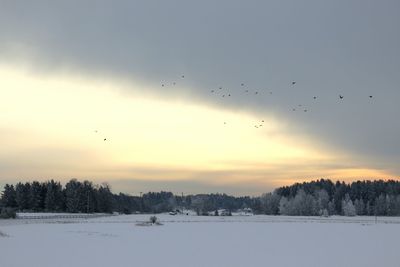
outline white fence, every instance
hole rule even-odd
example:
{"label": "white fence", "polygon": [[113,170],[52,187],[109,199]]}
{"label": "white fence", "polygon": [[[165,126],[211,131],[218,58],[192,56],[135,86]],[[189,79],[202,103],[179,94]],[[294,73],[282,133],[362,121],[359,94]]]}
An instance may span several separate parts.
{"label": "white fence", "polygon": [[21,213],[17,213],[16,219],[85,219],[102,217],[111,216],[115,216],[112,214],[99,213],[97,214],[42,214],[44,213],[40,214],[31,213],[27,214]]}

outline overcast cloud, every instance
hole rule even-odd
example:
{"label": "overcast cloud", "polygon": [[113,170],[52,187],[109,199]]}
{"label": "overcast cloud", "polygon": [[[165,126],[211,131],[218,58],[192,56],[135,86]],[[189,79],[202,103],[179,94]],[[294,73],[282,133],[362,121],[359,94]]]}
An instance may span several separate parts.
{"label": "overcast cloud", "polygon": [[[34,70],[42,72],[65,71],[101,78],[111,77],[138,81],[152,85],[156,93],[168,97],[181,95],[188,100],[225,108],[245,110],[261,114],[271,114],[292,124],[292,131],[309,135],[328,147],[353,154],[355,158],[379,168],[399,173],[400,127],[398,118],[400,114],[398,77],[400,68],[400,2],[396,0],[376,1],[372,0],[306,1],[285,0],[267,1],[209,0],[195,1],[31,1],[1,0],[0,5],[0,60],[7,63],[20,62],[29,63]],[[233,96],[222,102],[221,95],[209,92],[221,86]],[[183,86],[171,86],[173,81]],[[305,106],[308,112],[301,112]],[[189,91],[181,92],[182,87]]]}

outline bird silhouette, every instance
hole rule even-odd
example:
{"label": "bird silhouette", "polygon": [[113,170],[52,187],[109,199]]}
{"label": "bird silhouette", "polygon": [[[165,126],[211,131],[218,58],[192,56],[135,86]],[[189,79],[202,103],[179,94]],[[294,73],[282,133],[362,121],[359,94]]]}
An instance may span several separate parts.
{"label": "bird silhouette", "polygon": [[345,97],[341,95],[340,96],[339,94],[339,98],[342,99]]}
{"label": "bird silhouette", "polygon": [[185,76],[183,75],[180,77],[185,78]]}
{"label": "bird silhouette", "polygon": [[257,90],[255,93],[256,94],[258,94]]}
{"label": "bird silhouette", "polygon": [[373,98],[372,94],[371,96],[370,94],[369,98]]}
{"label": "bird silhouette", "polygon": [[220,91],[222,88],[223,87],[219,87]]}
{"label": "bird silhouette", "polygon": [[314,96],[313,99],[316,99],[318,97]]}
{"label": "bird silhouette", "polygon": [[296,83],[296,81],[292,81],[292,85],[295,85]]}
{"label": "bird silhouette", "polygon": [[244,83],[241,83],[241,86],[244,86]]}
{"label": "bird silhouette", "polygon": [[108,139],[104,138],[103,141],[106,141]]}

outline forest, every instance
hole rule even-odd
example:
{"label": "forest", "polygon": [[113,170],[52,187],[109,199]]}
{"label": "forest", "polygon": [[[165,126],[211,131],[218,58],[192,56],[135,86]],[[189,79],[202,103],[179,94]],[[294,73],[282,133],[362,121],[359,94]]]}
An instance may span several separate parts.
{"label": "forest", "polygon": [[347,183],[338,181],[334,183],[328,179],[322,179],[310,182],[298,183],[288,186],[281,187],[257,197],[242,196],[238,197],[221,194],[174,195],[170,192],[149,192],[137,197],[122,193],[113,194],[109,185],[105,183],[98,185],[86,180],[82,182],[72,178],[64,187],[60,182],[52,180],[41,182],[37,181],[5,185],[1,193],[0,204],[3,213],[10,210],[22,212],[57,212],[80,213],[110,213],[115,212],[127,214],[136,213],[158,213],[174,211],[193,210],[199,215],[209,215],[220,209],[224,209],[232,212],[243,209],[250,209],[256,214],[306,216],[325,216],[336,215],[353,216],[358,215],[381,216],[400,216],[400,182],[393,180],[358,181]]}

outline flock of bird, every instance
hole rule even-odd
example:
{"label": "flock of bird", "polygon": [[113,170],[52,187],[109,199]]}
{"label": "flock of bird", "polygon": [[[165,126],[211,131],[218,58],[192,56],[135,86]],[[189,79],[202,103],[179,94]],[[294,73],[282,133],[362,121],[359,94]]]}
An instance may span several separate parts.
{"label": "flock of bird", "polygon": [[[226,90],[221,86],[220,86],[216,89],[209,90],[211,94],[217,95],[223,98],[228,98],[233,96],[233,93]],[[299,104],[295,107],[290,108],[293,112],[300,111],[304,112],[305,113],[309,112],[309,108],[305,105],[301,104]],[[259,95],[259,91],[255,90],[254,91],[250,91],[245,84],[246,83],[242,83],[239,85],[243,88],[243,92],[248,95],[254,94],[255,95]],[[254,125],[255,128],[259,128],[263,126],[264,120],[261,120],[261,123],[258,124],[258,123]],[[338,97],[339,100],[343,100],[345,95],[339,94]],[[294,86],[298,83],[296,81],[292,81],[290,86]],[[270,90],[267,94],[271,95],[274,93]],[[317,100],[317,96],[313,96],[312,98],[313,100]],[[161,86],[164,87],[167,85],[163,83],[162,82]],[[174,82],[173,81],[172,85],[176,85],[178,83]],[[369,95],[369,98],[371,99],[374,97],[371,95]],[[181,78],[185,77],[186,76],[182,75]],[[225,126],[228,122],[224,122]]]}
{"label": "flock of bird", "polygon": [[[219,86],[218,89],[213,89],[209,92],[212,94],[217,95],[220,93],[221,98],[228,98],[230,97],[234,94],[230,92],[226,92],[222,86]],[[306,106],[302,104],[298,104],[297,107],[294,107],[291,109],[293,112],[298,111],[302,111],[306,113],[310,110]],[[255,95],[259,95],[259,91],[256,91],[252,92],[248,89],[244,83],[239,84],[243,89],[244,94],[249,94],[253,93]],[[263,126],[264,120],[261,120],[260,122],[254,125],[255,128],[259,128]],[[338,97],[339,100],[343,100],[345,95],[339,94]],[[295,86],[297,82],[296,81],[292,81],[290,85]],[[175,81],[171,83],[169,83],[176,87],[177,83],[177,82]],[[168,85],[165,83],[161,83],[161,87],[165,87]],[[317,100],[317,96],[312,96],[313,100]],[[183,79],[185,78],[185,75],[181,75],[180,78]],[[369,95],[369,98],[372,99],[374,95]],[[271,95],[274,93],[271,91],[267,92]],[[103,138],[103,142],[107,141],[107,138]],[[95,133],[98,133],[98,130],[95,130]],[[228,124],[224,121],[224,125]]]}

